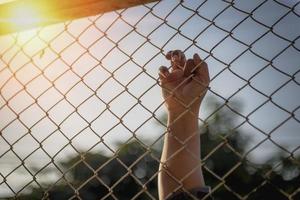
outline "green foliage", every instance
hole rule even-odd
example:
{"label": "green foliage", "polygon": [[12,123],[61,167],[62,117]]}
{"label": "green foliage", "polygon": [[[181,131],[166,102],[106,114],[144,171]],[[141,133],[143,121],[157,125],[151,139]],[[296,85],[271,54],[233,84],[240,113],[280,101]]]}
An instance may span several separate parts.
{"label": "green foliage", "polygon": [[[200,128],[205,131],[201,136],[201,148],[203,160],[203,168],[206,184],[213,188],[217,187],[213,194],[215,200],[232,200],[239,199],[237,195],[244,196],[249,194],[247,199],[252,200],[263,200],[267,199],[278,200],[287,199],[278,188],[289,194],[300,188],[299,162],[299,158],[288,159],[281,154],[274,152],[273,158],[264,164],[259,166],[250,162],[243,157],[245,153],[245,148],[252,139],[233,128],[235,120],[232,114],[227,109],[221,109],[211,118],[206,126]],[[53,186],[49,192],[45,193],[43,189],[39,188],[33,188],[31,193],[20,197],[20,199],[40,199],[46,196],[50,199],[67,199],[74,197],[75,193],[74,189],[77,189],[80,197],[87,200],[102,199],[115,199],[128,200],[134,197],[137,199],[144,200],[150,199],[149,194],[158,199],[157,192],[157,172],[159,164],[158,160],[160,155],[160,151],[156,149],[146,149],[143,144],[135,140],[128,144],[119,144],[119,149],[118,154],[111,157],[98,153],[87,153],[81,156],[66,159],[63,163],[64,168],[69,170],[63,180]],[[214,109],[220,108],[220,104],[213,101],[210,106]],[[275,171],[273,168],[275,163],[282,163],[280,169]],[[148,189],[143,191],[143,184]],[[299,194],[294,199],[300,199]]]}

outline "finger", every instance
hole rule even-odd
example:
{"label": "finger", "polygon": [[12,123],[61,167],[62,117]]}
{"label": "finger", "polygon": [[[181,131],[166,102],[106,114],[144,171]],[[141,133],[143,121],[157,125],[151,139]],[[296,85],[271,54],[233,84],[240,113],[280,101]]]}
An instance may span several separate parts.
{"label": "finger", "polygon": [[180,65],[180,61],[181,55],[179,50],[175,50],[171,52],[171,62],[172,70],[181,69],[182,69]]}
{"label": "finger", "polygon": [[183,70],[186,59],[184,53],[180,50],[175,50],[171,52],[171,65],[173,70],[178,69],[179,69]]}
{"label": "finger", "polygon": [[193,59],[195,65],[195,69],[194,67],[193,71],[195,74],[195,78],[200,79],[205,82],[208,82],[209,80],[209,74],[207,64],[202,60],[198,54],[194,54]]}
{"label": "finger", "polygon": [[159,77],[162,82],[162,83],[167,81],[167,79],[169,75],[169,71],[167,67],[163,66],[162,65],[159,69]]}
{"label": "finger", "polygon": [[172,51],[170,51],[165,55],[167,56],[165,56],[167,60],[171,60],[172,55]]}
{"label": "finger", "polygon": [[172,61],[170,63],[173,71],[174,70],[181,68],[177,65],[176,60],[177,62],[177,57],[175,57],[177,56],[173,57],[173,52],[175,51],[169,51],[166,55],[166,59]]}
{"label": "finger", "polygon": [[182,68],[183,69],[186,62],[186,58],[184,53],[183,52],[179,50],[179,64]]}
{"label": "finger", "polygon": [[173,70],[169,75],[166,80],[169,82],[177,81],[182,79],[183,75],[183,70],[177,69],[175,70]]}
{"label": "finger", "polygon": [[200,57],[196,52],[193,56],[193,59],[196,66],[201,64],[201,60],[202,61]]}
{"label": "finger", "polygon": [[173,57],[177,57],[180,65],[183,67],[185,63],[186,59],[185,54],[180,50],[174,50],[176,51],[172,51],[171,56]]}
{"label": "finger", "polygon": [[187,77],[191,75],[192,71],[195,67],[196,66],[193,59],[188,59],[185,64],[184,69],[184,76]]}
{"label": "finger", "polygon": [[169,60],[171,60],[173,56],[179,56],[180,57],[182,53],[181,50],[172,50],[174,51],[170,51],[166,54],[166,58]]}
{"label": "finger", "polygon": [[182,50],[177,50],[179,49],[172,51],[172,56],[176,56],[180,57],[182,52],[180,51]]}
{"label": "finger", "polygon": [[185,60],[185,54],[180,50],[173,50],[175,51],[170,51],[165,55],[167,56],[165,56],[167,60],[171,60],[173,55],[174,57],[175,55],[180,56],[178,57],[182,60]]}

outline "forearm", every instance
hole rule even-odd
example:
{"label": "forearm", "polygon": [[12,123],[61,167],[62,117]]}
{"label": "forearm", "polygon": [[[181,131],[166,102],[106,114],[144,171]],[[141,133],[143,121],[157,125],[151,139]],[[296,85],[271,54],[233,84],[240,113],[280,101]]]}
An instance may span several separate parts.
{"label": "forearm", "polygon": [[180,117],[179,117],[181,113],[176,113],[170,112],[168,118],[168,128],[167,133],[165,137],[161,161],[160,171],[159,178],[160,189],[159,193],[160,199],[164,199],[171,193],[179,189],[181,185],[187,190],[205,186],[201,168],[200,149],[200,138],[199,134],[198,125],[197,114],[187,113]]}

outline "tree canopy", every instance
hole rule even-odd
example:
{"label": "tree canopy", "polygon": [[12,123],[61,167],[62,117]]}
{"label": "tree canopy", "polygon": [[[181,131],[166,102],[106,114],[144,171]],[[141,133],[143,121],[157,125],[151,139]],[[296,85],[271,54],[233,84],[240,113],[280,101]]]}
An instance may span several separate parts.
{"label": "tree canopy", "polygon": [[[251,140],[251,136],[243,134],[234,127],[235,118],[225,109],[215,113],[205,126],[201,127],[202,132],[201,137],[201,147],[203,162],[203,170],[206,184],[211,186],[213,190],[213,197],[217,200],[234,200],[242,198],[252,200],[262,200],[266,199],[279,200],[288,199],[287,195],[291,194],[300,189],[300,158],[295,158],[290,155],[275,152],[271,159],[267,160],[263,165],[258,165],[253,163],[245,157],[245,148]],[[135,140],[127,144],[118,144],[119,150],[117,154],[112,156],[106,156],[102,152],[94,153],[87,153],[80,156],[75,156],[62,161],[62,164],[68,172],[58,183],[47,185],[43,188],[33,188],[29,194],[21,194],[20,199],[29,199],[31,200],[44,198],[53,199],[63,199],[76,198],[76,192],[81,199],[91,200],[98,199],[119,199],[123,200],[136,199],[145,200],[154,198],[158,200],[157,187],[157,173],[161,149],[157,148],[149,148],[139,141]],[[212,107],[216,109],[222,105],[212,101]],[[292,198],[300,200],[300,191]]]}

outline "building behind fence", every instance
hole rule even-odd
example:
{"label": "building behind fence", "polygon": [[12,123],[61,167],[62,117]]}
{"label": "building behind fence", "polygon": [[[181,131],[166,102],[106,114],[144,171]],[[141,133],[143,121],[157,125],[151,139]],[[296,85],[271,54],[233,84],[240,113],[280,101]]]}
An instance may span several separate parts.
{"label": "building behind fence", "polygon": [[168,64],[164,54],[173,49],[182,49],[189,58],[197,51],[208,64],[211,77],[211,83],[199,117],[199,124],[201,128],[203,168],[207,184],[212,187],[212,195],[217,199],[300,199],[300,40],[300,2],[296,0],[257,0],[253,1],[199,0],[165,0],[41,27],[31,30],[0,36],[0,198],[51,199],[158,199],[156,183],[161,144],[166,128],[163,101],[157,73],[160,66]]}

